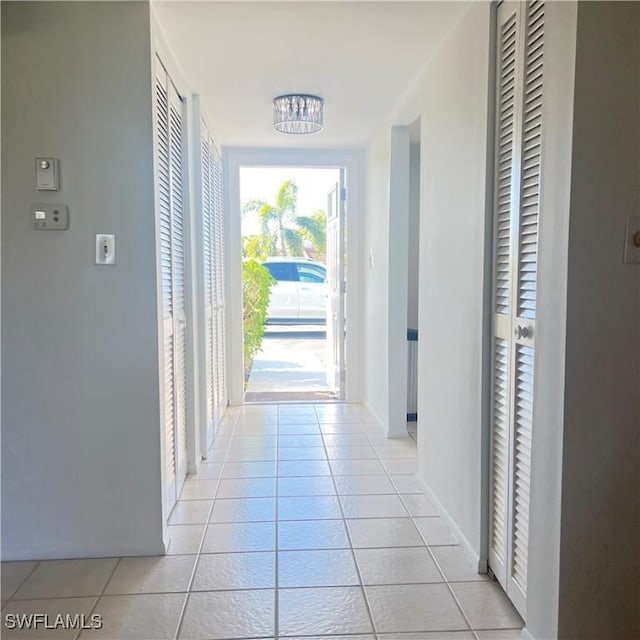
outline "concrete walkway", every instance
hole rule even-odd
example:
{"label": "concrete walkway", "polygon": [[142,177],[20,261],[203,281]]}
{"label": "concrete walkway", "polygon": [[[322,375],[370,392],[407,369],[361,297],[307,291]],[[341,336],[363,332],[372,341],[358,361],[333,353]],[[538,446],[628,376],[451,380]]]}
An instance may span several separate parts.
{"label": "concrete walkway", "polygon": [[324,326],[304,325],[267,325],[261,350],[254,359],[246,391],[248,399],[263,400],[254,394],[291,393],[328,393],[326,366],[326,334]]}

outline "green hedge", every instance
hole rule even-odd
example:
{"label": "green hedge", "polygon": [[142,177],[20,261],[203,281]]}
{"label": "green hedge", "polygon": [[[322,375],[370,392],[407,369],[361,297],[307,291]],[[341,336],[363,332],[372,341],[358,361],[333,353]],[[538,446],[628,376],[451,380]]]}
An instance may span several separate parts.
{"label": "green hedge", "polygon": [[260,350],[264,332],[264,328],[271,287],[275,282],[268,270],[256,261],[251,259],[243,262],[242,284],[243,288],[243,318],[244,340],[244,358],[245,372],[249,369],[253,358]]}

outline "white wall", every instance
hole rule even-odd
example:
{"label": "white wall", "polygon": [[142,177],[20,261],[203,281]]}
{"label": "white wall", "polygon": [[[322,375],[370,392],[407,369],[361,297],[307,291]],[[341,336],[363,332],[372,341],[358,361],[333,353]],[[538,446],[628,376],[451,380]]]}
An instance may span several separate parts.
{"label": "white wall", "polygon": [[[162,509],[152,145],[152,103],[149,10],[147,2],[35,3],[2,3],[3,286],[2,361],[2,559],[127,555],[162,553]],[[71,224],[69,231],[32,231],[28,208],[39,201],[69,205]],[[34,187],[34,158],[40,154],[60,157],[61,192],[37,192]],[[95,267],[95,233],[116,233],[117,263],[114,267]]]}
{"label": "white wall", "polygon": [[484,2],[471,8],[426,69],[421,97],[422,149],[421,176],[418,422],[419,476],[448,516],[467,552],[478,558],[483,555],[481,535],[482,453],[483,380],[482,375],[483,331],[484,327],[485,211],[487,158],[488,86],[490,39],[490,8]]}
{"label": "white wall", "polygon": [[[418,306],[419,302],[419,234],[420,202],[420,143],[412,141],[410,147],[409,203],[408,254],[408,283],[407,328],[417,329],[419,314]],[[419,128],[419,121],[415,123]]]}
{"label": "white wall", "polygon": [[388,429],[389,401],[389,344],[388,340],[389,320],[389,226],[391,147],[391,129],[386,129],[380,133],[367,149],[366,164],[365,228],[363,248],[364,258],[363,317],[364,361],[364,402],[383,428]]}
{"label": "white wall", "polygon": [[572,170],[568,258],[566,355],[561,524],[559,638],[640,638],[640,369],[640,265],[623,265],[622,250],[627,218],[640,212],[640,5],[636,3],[587,2],[578,4]]}

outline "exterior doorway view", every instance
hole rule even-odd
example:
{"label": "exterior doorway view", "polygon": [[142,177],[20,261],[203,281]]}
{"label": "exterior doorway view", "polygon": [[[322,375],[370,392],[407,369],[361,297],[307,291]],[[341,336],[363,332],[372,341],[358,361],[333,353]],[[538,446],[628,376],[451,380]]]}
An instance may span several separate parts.
{"label": "exterior doorway view", "polygon": [[241,167],[240,172],[240,194],[242,218],[242,263],[244,374],[245,372],[245,402],[331,401],[343,399],[344,395],[344,245],[342,193],[345,173],[339,169],[287,167]]}

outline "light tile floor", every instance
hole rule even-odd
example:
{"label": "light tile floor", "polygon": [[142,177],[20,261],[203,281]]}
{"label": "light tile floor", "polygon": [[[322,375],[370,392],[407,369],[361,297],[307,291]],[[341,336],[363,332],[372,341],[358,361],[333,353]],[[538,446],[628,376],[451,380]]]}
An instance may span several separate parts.
{"label": "light tile floor", "polygon": [[169,519],[170,543],[167,556],[157,557],[2,563],[3,616],[9,613],[101,614],[104,626],[101,630],[20,632],[2,629],[1,638],[107,638],[111,640],[224,640],[265,638],[362,640],[514,640],[520,636],[521,619],[497,584],[473,570],[454,538],[414,478],[416,451],[415,439],[389,441],[361,407],[337,404],[251,405],[227,412],[210,455],[197,477],[187,479],[181,497]]}

